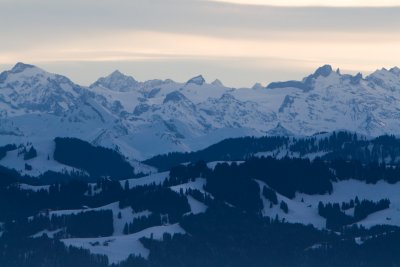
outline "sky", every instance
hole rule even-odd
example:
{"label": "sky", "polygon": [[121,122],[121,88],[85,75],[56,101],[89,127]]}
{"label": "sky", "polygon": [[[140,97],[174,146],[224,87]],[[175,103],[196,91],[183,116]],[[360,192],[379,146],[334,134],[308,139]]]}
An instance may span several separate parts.
{"label": "sky", "polygon": [[373,0],[213,0],[216,2],[222,2],[240,4],[262,5],[279,6],[298,6],[296,7],[303,6],[314,6],[337,7],[392,7],[400,5],[398,0],[379,0],[381,1]]}
{"label": "sky", "polygon": [[34,64],[49,71],[66,75],[79,84],[87,85],[117,69],[141,81],[155,78],[170,79],[182,82],[201,73],[209,83],[218,78],[226,85],[234,87],[249,87],[258,82],[265,85],[273,81],[300,79],[324,64],[330,64],[335,68],[340,68],[342,72],[355,73],[360,71],[367,74],[383,67],[389,68],[400,65],[400,0],[235,0],[30,0],[0,0],[0,71],[10,69],[17,61]]}

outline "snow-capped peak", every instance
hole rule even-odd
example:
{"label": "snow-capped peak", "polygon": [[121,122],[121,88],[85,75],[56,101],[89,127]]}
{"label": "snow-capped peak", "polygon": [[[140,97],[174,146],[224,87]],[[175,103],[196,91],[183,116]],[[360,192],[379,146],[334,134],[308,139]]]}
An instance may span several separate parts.
{"label": "snow-capped peak", "polygon": [[284,127],[281,123],[277,123],[279,124],[274,128],[268,131],[267,131],[266,135],[271,136],[286,136],[290,137],[291,136],[295,136],[295,134],[289,130]]}
{"label": "snow-capped peak", "polygon": [[333,72],[332,66],[330,65],[325,65],[323,66],[318,68],[314,73],[313,75],[315,79],[316,78],[320,76],[327,77]]}
{"label": "snow-capped peak", "polygon": [[252,88],[253,89],[258,90],[265,89],[265,87],[263,87],[261,83],[255,83]]}
{"label": "snow-capped peak", "polygon": [[377,70],[368,76],[367,78],[374,77],[379,77],[377,76],[384,78],[389,78],[389,76],[396,77],[400,78],[400,68],[396,67],[392,67],[394,68],[390,68],[389,70],[385,68],[382,68]]}
{"label": "snow-capped peak", "polygon": [[297,88],[302,90],[307,91],[314,89],[315,85],[315,81],[321,77],[322,78],[327,78],[333,73],[338,74],[336,75],[341,76],[340,71],[335,72],[334,73],[331,65],[325,65],[321,67],[320,67],[312,74],[306,77],[301,81],[296,81],[292,80],[283,82],[276,82],[270,83],[267,87],[268,89],[285,88]]}
{"label": "snow-capped peak", "polygon": [[118,78],[122,78],[128,76],[124,74],[118,70],[116,70],[112,72],[108,77]]}
{"label": "snow-capped peak", "polygon": [[4,104],[0,106],[3,116],[15,116],[23,114],[30,114],[34,112],[40,112],[56,114],[60,115],[67,110],[77,105],[76,97],[84,95],[85,89],[75,84],[66,77],[59,75],[50,73],[35,66],[22,63],[17,63],[11,70],[3,72],[0,76],[0,101]]}
{"label": "snow-capped peak", "polygon": [[339,76],[341,75],[340,72],[334,72],[332,66],[330,65],[325,65],[318,68],[317,69],[314,73],[303,79],[304,89],[309,90],[310,90],[314,89],[316,80],[323,78],[321,79],[327,78],[332,74],[334,73],[338,75]]}
{"label": "snow-capped peak", "polygon": [[389,70],[389,71],[394,74],[400,76],[400,68],[396,67],[394,67]]}
{"label": "snow-capped peak", "polygon": [[10,87],[18,92],[20,92],[17,88],[22,87],[19,89],[27,90],[30,88],[38,86],[44,87],[51,83],[54,87],[57,84],[68,84],[72,86],[75,86],[71,80],[64,76],[50,73],[36,66],[22,63],[17,63],[11,70],[2,72],[0,75],[0,87]]}
{"label": "snow-capped peak", "polygon": [[222,82],[218,79],[214,80],[211,84],[215,86],[222,87],[224,86]]}
{"label": "snow-capped peak", "polygon": [[0,83],[4,83],[7,79],[9,83],[11,79],[15,80],[18,79],[24,79],[29,77],[40,76],[48,76],[53,75],[43,70],[36,66],[23,63],[19,62],[10,70],[4,72],[0,74]]}
{"label": "snow-capped peak", "polygon": [[27,64],[20,62],[18,62],[11,70],[10,72],[13,73],[18,73],[22,72],[27,69],[32,68],[38,68],[32,65],[28,64]]}
{"label": "snow-capped peak", "polygon": [[198,75],[198,76],[192,78],[187,81],[186,84],[193,84],[200,85],[200,86],[204,84],[205,82],[205,80],[203,76],[202,75]]}
{"label": "snow-capped peak", "polygon": [[363,78],[362,72],[361,74],[360,72],[358,73],[354,76],[351,77],[351,80],[352,84],[358,84]]}
{"label": "snow-capped peak", "polygon": [[374,87],[379,86],[385,89],[388,89],[392,91],[399,91],[400,87],[400,70],[398,67],[394,67],[389,70],[385,68],[378,70],[366,77],[366,80],[369,81],[371,86]]}
{"label": "snow-capped peak", "polygon": [[139,83],[139,82],[134,79],[133,77],[126,75],[122,73],[118,70],[116,70],[109,75],[105,77],[100,78],[94,83],[89,88],[102,87],[115,91],[126,92],[134,90],[138,87]]}

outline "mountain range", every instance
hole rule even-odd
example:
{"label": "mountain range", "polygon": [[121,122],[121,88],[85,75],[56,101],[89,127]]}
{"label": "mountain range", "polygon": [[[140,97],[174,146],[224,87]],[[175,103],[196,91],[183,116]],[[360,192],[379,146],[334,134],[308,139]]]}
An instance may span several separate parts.
{"label": "mountain range", "polygon": [[265,87],[257,84],[252,88],[230,88],[225,86],[218,80],[208,84],[201,75],[190,79],[184,84],[170,80],[153,80],[141,82],[118,71],[99,79],[88,87],[79,85],[64,76],[50,73],[35,66],[18,62],[13,68],[0,74],[0,144],[32,142],[38,150],[48,148],[55,137],[76,137],[94,144],[116,149],[133,161],[146,159],[159,154],[176,151],[181,152],[198,150],[227,138],[246,136],[285,135],[309,136],[319,132],[329,132],[337,130],[345,130],[355,132],[368,136],[377,136],[383,134],[398,134],[400,130],[398,119],[400,115],[400,69],[396,67],[391,69],[381,69],[364,78],[361,74],[354,75],[344,74],[328,65],[320,67],[312,74],[299,81],[274,82]]}

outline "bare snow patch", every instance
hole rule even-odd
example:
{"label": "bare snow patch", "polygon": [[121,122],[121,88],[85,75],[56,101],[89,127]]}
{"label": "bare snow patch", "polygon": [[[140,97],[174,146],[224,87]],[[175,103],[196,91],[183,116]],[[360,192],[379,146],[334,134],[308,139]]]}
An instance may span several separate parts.
{"label": "bare snow patch", "polygon": [[302,198],[306,205],[310,205],[316,210],[320,201],[325,204],[328,203],[337,203],[348,202],[358,197],[361,202],[364,198],[365,199],[377,202],[382,199],[390,199],[390,208],[371,214],[366,218],[357,223],[358,225],[362,225],[367,228],[377,225],[384,224],[389,225],[400,226],[400,183],[390,184],[384,181],[380,181],[375,184],[368,184],[364,182],[356,180],[345,180],[347,181],[333,182],[333,190],[332,194],[318,195],[309,195],[301,193],[297,193],[294,200],[300,201]]}
{"label": "bare snow patch", "polygon": [[72,246],[87,249],[94,254],[107,255],[110,264],[116,264],[127,259],[130,255],[141,256],[148,259],[149,252],[140,241],[141,237],[151,238],[162,241],[164,232],[172,235],[177,234],[184,234],[185,232],[178,223],[173,225],[152,227],[133,234],[114,237],[88,238],[80,238],[66,239],[60,240],[67,246]]}
{"label": "bare snow patch", "polygon": [[[204,194],[208,194],[204,191],[204,187],[206,184],[206,179],[202,178],[198,178],[193,181],[191,181],[187,183],[174,186],[170,187],[172,190],[178,193],[182,192],[186,193],[187,189],[198,190]],[[208,207],[203,203],[197,200],[188,194],[186,194],[186,196],[191,209],[191,213],[194,214],[205,213]]]}
{"label": "bare snow patch", "polygon": [[191,209],[191,213],[196,215],[197,214],[203,213],[206,212],[208,207],[203,203],[193,198],[193,197],[189,195],[187,196],[188,202],[189,204]]}
{"label": "bare snow patch", "polygon": [[[12,151],[8,151],[5,157],[0,160],[0,164],[8,168],[13,169],[17,171],[23,175],[35,176],[36,177],[48,171],[52,171],[62,173],[77,172],[81,172],[83,171],[60,163],[54,160],[52,156],[54,152],[55,148],[55,143],[52,141],[44,141],[42,142],[35,142],[33,145],[37,152],[37,156],[34,158],[28,160],[24,160],[23,155],[18,155],[18,149]],[[31,168],[26,169],[28,164]]]}
{"label": "bare snow patch", "polygon": [[[262,193],[263,187],[268,185],[262,181],[256,180],[260,187],[260,196],[262,200],[263,206],[262,215],[272,218],[278,217],[280,219],[285,219],[285,221],[293,223],[301,223],[305,225],[311,224],[315,227],[321,229],[325,227],[325,219],[318,214],[317,205],[310,205],[300,201],[292,200],[284,196],[277,193],[278,205],[271,205],[270,201],[266,199]],[[288,205],[288,213],[285,213],[280,207],[280,202],[283,201]]]}

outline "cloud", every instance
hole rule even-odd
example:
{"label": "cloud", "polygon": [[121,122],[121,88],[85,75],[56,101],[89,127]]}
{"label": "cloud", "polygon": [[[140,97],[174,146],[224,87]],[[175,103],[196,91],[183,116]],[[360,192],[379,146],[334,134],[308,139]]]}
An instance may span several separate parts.
{"label": "cloud", "polygon": [[210,0],[216,2],[222,2],[238,4],[247,5],[258,5],[281,6],[288,6],[290,7],[303,6],[307,7],[312,6],[339,7],[390,7],[399,6],[398,0]]}
{"label": "cloud", "polygon": [[321,7],[307,8],[277,7],[263,6],[259,7],[249,6],[240,6],[214,2],[189,0],[119,0],[53,1],[47,0],[27,1],[16,0],[12,1],[0,2],[0,13],[4,27],[0,31],[12,35],[27,34],[27,38],[33,38],[35,33],[42,37],[46,35],[60,37],[64,34],[90,34],[96,32],[122,31],[131,30],[169,32],[191,34],[233,37],[237,36],[258,38],[263,33],[274,31],[313,31],[317,30],[350,32],[371,31],[393,31],[398,29],[400,25],[398,18],[400,8],[325,8]]}
{"label": "cloud", "polygon": [[87,83],[103,70],[103,75],[109,64],[118,68],[117,63],[126,66],[126,71],[136,71],[139,78],[160,77],[166,75],[166,68],[175,70],[168,72],[169,77],[184,81],[191,74],[208,72],[211,77],[225,77],[226,83],[239,86],[250,85],[256,81],[266,82],[278,79],[299,78],[307,72],[321,64],[330,63],[348,70],[372,70],[378,67],[395,65],[400,59],[399,51],[400,37],[397,33],[400,26],[400,8],[279,7],[243,5],[206,1],[184,0],[88,0],[84,1],[22,0],[0,0],[0,16],[4,27],[0,27],[0,65],[10,65],[17,61],[26,61],[61,70],[60,63],[75,67],[80,62],[86,66],[96,66],[96,73],[87,68],[85,77],[71,69],[71,75],[79,77],[78,81]]}

